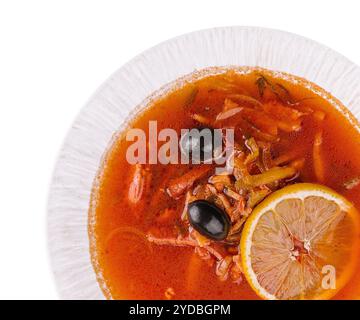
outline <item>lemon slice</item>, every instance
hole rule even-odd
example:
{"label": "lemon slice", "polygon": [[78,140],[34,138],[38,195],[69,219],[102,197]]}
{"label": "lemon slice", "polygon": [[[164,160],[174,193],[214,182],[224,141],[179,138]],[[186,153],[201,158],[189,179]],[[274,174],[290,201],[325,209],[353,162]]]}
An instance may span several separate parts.
{"label": "lemon slice", "polygon": [[343,197],[327,187],[313,184],[302,183],[286,187],[272,194],[256,207],[244,226],[240,245],[244,274],[254,291],[261,297],[265,299],[330,299],[346,284],[355,268],[358,253],[359,225],[359,214],[352,204]]}

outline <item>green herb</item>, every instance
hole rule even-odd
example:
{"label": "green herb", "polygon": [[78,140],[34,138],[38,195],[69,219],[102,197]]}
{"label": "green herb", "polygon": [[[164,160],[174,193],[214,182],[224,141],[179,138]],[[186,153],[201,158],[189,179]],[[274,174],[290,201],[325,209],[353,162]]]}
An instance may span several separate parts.
{"label": "green herb", "polygon": [[269,80],[263,75],[259,73],[259,76],[255,82],[258,88],[259,96],[262,98],[267,87],[282,103],[286,104],[294,104],[294,102],[289,90],[279,83],[273,83]]}
{"label": "green herb", "polygon": [[266,80],[264,76],[260,75],[260,76],[256,81],[256,85],[258,86],[259,96],[262,98],[263,97],[266,86]]}

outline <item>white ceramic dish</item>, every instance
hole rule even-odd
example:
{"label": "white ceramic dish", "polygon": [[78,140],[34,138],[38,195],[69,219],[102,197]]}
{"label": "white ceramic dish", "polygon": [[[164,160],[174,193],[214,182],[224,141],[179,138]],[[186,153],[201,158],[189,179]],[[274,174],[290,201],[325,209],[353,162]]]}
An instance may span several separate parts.
{"label": "white ceramic dish", "polygon": [[57,162],[51,186],[48,207],[48,237],[51,261],[60,298],[67,299],[104,299],[91,263],[89,250],[88,227],[88,211],[92,186],[102,158],[114,135],[132,114],[145,106],[153,94],[158,95],[169,89],[175,80],[202,68],[229,66],[256,66],[289,73],[306,79],[320,86],[342,102],[353,114],[356,118],[360,120],[360,68],[341,55],[322,45],[294,34],[268,29],[249,27],[225,27],[194,32],[167,41],[144,52],[115,72],[98,90],[81,111],[66,138]]}

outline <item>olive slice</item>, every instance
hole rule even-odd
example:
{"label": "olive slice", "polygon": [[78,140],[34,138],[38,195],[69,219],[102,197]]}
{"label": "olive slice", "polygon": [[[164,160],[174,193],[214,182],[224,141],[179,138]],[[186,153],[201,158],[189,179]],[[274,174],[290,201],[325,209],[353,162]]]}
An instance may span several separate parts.
{"label": "olive slice", "polygon": [[189,221],[193,228],[201,234],[212,240],[223,240],[227,237],[230,227],[230,220],[227,214],[223,210],[219,208],[215,205],[207,201],[203,200],[197,200],[188,204],[188,217]]}
{"label": "olive slice", "polygon": [[180,145],[180,150],[185,156],[201,163],[205,162],[210,161],[216,157],[217,149],[215,143],[214,129],[210,128],[194,128],[185,134],[181,136]]}

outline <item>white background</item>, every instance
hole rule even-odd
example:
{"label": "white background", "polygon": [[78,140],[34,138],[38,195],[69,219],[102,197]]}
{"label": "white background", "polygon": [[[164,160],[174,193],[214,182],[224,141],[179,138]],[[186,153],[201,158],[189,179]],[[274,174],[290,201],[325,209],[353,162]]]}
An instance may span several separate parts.
{"label": "white background", "polygon": [[57,0],[33,1],[0,0],[0,169],[0,299],[56,299],[57,295],[48,261],[46,230],[46,205],[48,188],[59,148],[68,129],[82,106],[101,83],[114,71],[133,57],[151,46],[178,35],[195,30],[219,26],[240,25],[269,27],[297,33],[315,40],[334,49],[360,65],[360,45],[358,33],[360,29],[359,1],[320,1],[258,0],[254,1],[228,0],[163,0],[120,0],[116,1],[98,0]]}

